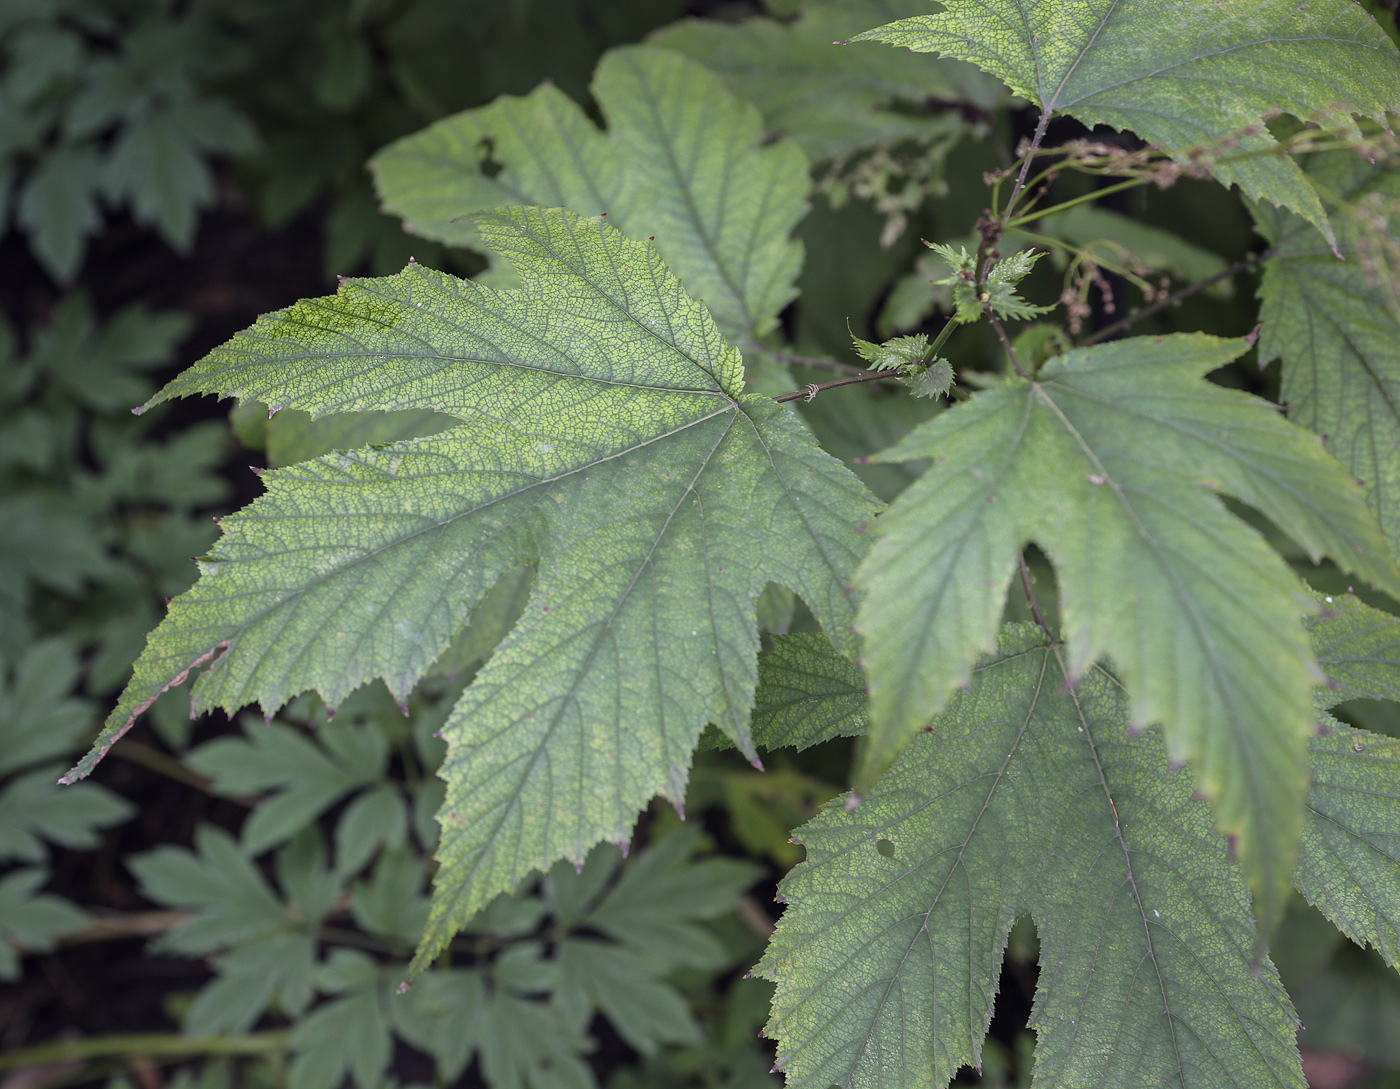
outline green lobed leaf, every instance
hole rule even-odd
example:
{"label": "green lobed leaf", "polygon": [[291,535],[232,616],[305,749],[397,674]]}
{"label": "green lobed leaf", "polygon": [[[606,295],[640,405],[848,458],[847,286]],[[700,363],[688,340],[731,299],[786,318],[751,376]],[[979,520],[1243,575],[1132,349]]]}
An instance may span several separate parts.
{"label": "green lobed leaf", "polygon": [[271,723],[254,725],[244,718],[245,737],[221,737],[196,747],[186,758],[191,768],[211,778],[214,792],[236,796],[275,790],[257,805],[243,827],[241,836],[244,848],[255,855],[290,838],[351,792],[382,779],[389,751],[382,732],[376,725],[324,726],[315,742],[291,727]]}
{"label": "green lobed leaf", "polygon": [[755,742],[760,748],[794,747],[801,749],[841,736],[859,736],[868,732],[870,723],[864,675],[854,661],[837,651],[821,633],[802,633],[776,638],[759,658],[759,680],[751,729]]}
{"label": "green lobed leaf", "polygon": [[1306,622],[1316,658],[1326,674],[1327,683],[1315,691],[1319,709],[1328,709],[1351,699],[1376,699],[1400,702],[1400,619],[1364,603],[1352,593],[1333,595],[1319,595],[1321,610]]}
{"label": "green lobed leaf", "polygon": [[906,139],[939,139],[960,135],[969,127],[948,104],[967,102],[986,110],[997,104],[1000,89],[970,67],[950,60],[931,63],[915,56],[890,55],[873,48],[834,50],[831,44],[873,24],[915,14],[924,7],[924,0],[831,0],[805,5],[798,19],[785,23],[769,18],[752,18],[736,24],[708,19],[687,19],[665,26],[650,36],[651,43],[682,52],[717,72],[740,96],[761,108],[767,127],[794,138],[814,161],[828,159],[872,145]]}
{"label": "green lobed leaf", "polygon": [[1256,938],[1246,890],[1186,772],[1172,772],[1158,734],[1132,738],[1130,701],[1114,678],[1098,667],[1077,678],[1038,629],[1020,624],[1004,629],[998,652],[980,663],[969,686],[903,753],[854,810],[839,798],[797,833],[808,857],[780,885],[788,907],[756,972],[778,984],[768,1034],[778,1039],[778,1064],[792,1089],[943,1086],[965,1065],[979,1066],[1008,934],[1015,919],[1029,912],[1039,932],[1041,969],[1030,1023],[1036,1034],[1036,1083],[1059,1086],[1304,1086],[1294,1035],[1298,1023],[1270,961],[1251,963]]}
{"label": "green lobed leaf", "polygon": [[1064,111],[1090,126],[1102,124],[1132,131],[1178,155],[1194,145],[1215,145],[1225,152],[1211,164],[1215,177],[1254,198],[1292,209],[1331,237],[1322,203],[1294,160],[1274,152],[1278,145],[1263,122],[1280,109],[1306,121],[1320,115],[1354,133],[1351,113],[1382,120],[1396,108],[1400,79],[1400,53],[1361,6],[1349,0],[1235,0],[1185,6],[1164,0],[948,0],[941,11],[909,18],[857,35],[854,40],[873,40],[973,62],[1040,107],[1045,116]]}
{"label": "green lobed leaf", "polygon": [[594,1006],[611,1021],[627,1044],[644,1055],[653,1055],[661,1044],[697,1044],[703,1039],[687,1002],[674,988],[654,978],[643,961],[634,954],[585,938],[571,938],[560,942],[557,954],[566,989],[578,991],[570,1000],[576,1005]]}
{"label": "green lobed leaf", "polygon": [[950,409],[877,457],[888,461],[932,456],[933,467],[893,504],[857,580],[868,591],[858,620],[871,687],[874,726],[857,785],[864,788],[969,673],[973,657],[992,643],[1020,548],[1034,541],[1056,568],[1071,677],[1083,675],[1100,656],[1111,653],[1126,683],[1136,728],[1162,723],[1171,760],[1192,762],[1198,788],[1213,801],[1219,828],[1235,839],[1266,930],[1280,908],[1296,855],[1306,783],[1305,746],[1314,729],[1309,686],[1316,671],[1299,618],[1313,604],[1303,585],[1257,533],[1227,511],[1216,491],[1256,507],[1315,559],[1328,554],[1343,567],[1394,592],[1400,581],[1355,481],[1309,436],[1257,398],[1209,384],[1200,377],[1239,355],[1247,344],[1200,335],[1127,339],[1050,359],[1034,380],[1014,379]]}
{"label": "green lobed leaf", "polygon": [[403,699],[502,574],[528,562],[539,569],[523,616],[466,690],[443,729],[448,746],[436,899],[420,966],[487,900],[562,856],[578,861],[601,839],[625,842],[637,813],[658,793],[681,802],[691,753],[705,723],[715,722],[752,758],[748,724],[756,677],[755,600],[769,581],[801,593],[837,645],[853,650],[851,576],[864,548],[863,526],[876,504],[852,474],[818,448],[793,415],[764,397],[743,394],[742,363],[703,308],[687,298],[650,245],[628,241],[606,223],[555,210],[506,209],[475,220],[484,238],[514,262],[527,288],[504,293],[412,266],[396,278],[347,282],[333,299],[308,301],[266,318],[166,387],[153,401],[206,390],[316,412],[429,406],[464,420],[452,430],[375,449],[328,456],[263,475],[269,493],[228,520],[193,589],[173,602],[93,750],[68,778],[80,777],[160,693],[207,664],[192,692],[196,706],[233,708],[255,700],[269,711],[299,692],[314,688],[333,709],[357,686],[377,676]]}
{"label": "green lobed leaf", "polygon": [[[654,237],[667,266],[681,279],[689,296],[702,300],[726,332],[754,340],[774,327],[778,313],[795,295],[802,247],[789,236],[806,209],[807,165],[801,150],[789,140],[764,145],[759,111],[726,89],[719,79],[688,57],[649,45],[611,49],[599,63],[591,89],[608,123],[604,135],[574,102],[549,83],[522,97],[501,97],[488,106],[454,115],[381,150],[370,163],[384,208],[406,218],[408,229],[438,241],[481,248],[482,242],[468,213],[512,203],[562,206],[583,214],[606,213],[612,223],[631,237]],[[502,169],[488,177],[486,156]]]}
{"label": "green lobed leaf", "polygon": [[1271,243],[1276,256],[1265,264],[1259,292],[1261,300],[1260,363],[1283,359],[1282,396],[1293,420],[1321,435],[1325,446],[1363,482],[1368,501],[1376,512],[1393,554],[1400,555],[1400,302],[1396,278],[1400,268],[1394,236],[1400,225],[1400,172],[1385,158],[1374,164],[1352,151],[1312,156],[1307,165],[1308,173],[1329,196],[1341,262],[1303,219],[1266,208],[1253,209],[1258,227]]}
{"label": "green lobed leaf", "polygon": [[88,237],[96,232],[102,220],[97,191],[100,169],[97,152],[89,145],[57,146],[46,151],[26,180],[16,206],[16,219],[26,232],[35,255],[50,274],[61,283],[71,281],[79,270]]}
{"label": "green lobed leaf", "polygon": [[76,793],[62,790],[54,783],[61,766],[48,766],[19,776],[0,787],[0,861],[16,859],[32,862],[43,862],[49,855],[44,840],[73,849],[92,849],[99,845],[98,829],[124,821],[134,814],[136,808],[124,798],[95,783],[81,784],[82,789]]}
{"label": "green lobed leaf", "polygon": [[[659,975],[684,967],[715,970],[732,963],[733,955],[701,924],[732,911],[739,898],[761,875],[753,863],[729,858],[692,858],[701,838],[696,831],[670,833],[624,866],[618,881],[581,919],[580,924],[609,937],[636,953],[648,970]],[[561,862],[550,875],[553,895],[559,897],[564,866]],[[613,849],[604,846],[594,853],[606,857]]]}
{"label": "green lobed leaf", "polygon": [[34,868],[13,870],[0,877],[0,979],[14,981],[20,978],[19,956],[22,951],[43,952],[52,949],[56,938],[80,928],[87,922],[87,914],[64,898],[38,891],[47,879],[46,871]]}
{"label": "green lobed leaf", "polygon": [[349,1074],[360,1089],[374,1089],[381,1084],[392,1053],[392,1035],[390,1030],[388,977],[366,953],[341,948],[333,951],[321,971],[320,988],[340,996],[299,1018],[287,1041],[294,1054],[288,1073],[290,1083],[302,1089],[337,1089]]}
{"label": "green lobed leaf", "polygon": [[481,973],[465,970],[446,970],[427,973],[406,993],[389,1004],[388,1012],[393,1019],[396,1033],[415,1047],[433,1056],[447,1084],[456,1084],[479,1043],[478,1036],[482,1023],[481,1011],[489,1002]]}
{"label": "green lobed leaf", "polygon": [[[1391,966],[1400,969],[1400,788],[1397,784],[1400,742],[1345,725],[1323,712],[1323,731],[1310,742],[1308,813],[1295,882],[1302,894],[1355,943],[1374,946]],[[1347,594],[1322,596],[1323,610],[1309,621],[1309,638],[1328,681],[1314,692],[1320,709],[1358,698],[1396,700],[1400,695],[1400,620]]]}
{"label": "green lobed leaf", "polygon": [[1355,943],[1374,946],[1391,966],[1400,970],[1400,784],[1400,741],[1343,725],[1329,716],[1324,716],[1324,733],[1309,743],[1311,786],[1308,796],[1308,813],[1294,882],[1303,895]]}
{"label": "green lobed leaf", "polygon": [[92,709],[88,702],[70,695],[79,687],[79,662],[73,647],[64,640],[53,638],[32,642],[9,669],[0,662],[0,775],[9,774],[34,764],[67,755],[89,727]]}

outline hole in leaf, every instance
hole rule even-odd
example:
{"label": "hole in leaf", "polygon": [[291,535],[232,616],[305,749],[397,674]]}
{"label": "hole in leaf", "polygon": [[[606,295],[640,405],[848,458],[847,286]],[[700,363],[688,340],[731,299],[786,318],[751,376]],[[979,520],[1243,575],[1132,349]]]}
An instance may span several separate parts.
{"label": "hole in leaf", "polygon": [[882,838],[877,841],[876,846],[878,853],[885,858],[893,858],[895,854],[895,846],[893,842],[887,839]]}

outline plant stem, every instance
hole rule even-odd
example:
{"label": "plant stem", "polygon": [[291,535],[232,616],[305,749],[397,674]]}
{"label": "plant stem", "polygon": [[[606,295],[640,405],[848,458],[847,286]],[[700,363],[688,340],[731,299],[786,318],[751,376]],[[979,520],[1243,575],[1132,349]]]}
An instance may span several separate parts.
{"label": "plant stem", "polygon": [[1040,118],[1027,151],[1012,192],[1007,202],[1004,215],[1009,215],[1014,207],[1018,198],[1023,191],[1030,166],[1038,152],[1047,130],[1049,121],[1049,113],[1042,111]]}
{"label": "plant stem", "polygon": [[94,917],[83,928],[61,936],[58,940],[59,946],[136,937],[146,937],[164,933],[190,919],[192,915],[190,911],[174,910],[153,910],[149,911]]}
{"label": "plant stem", "polygon": [[206,793],[211,792],[212,781],[185,766],[177,759],[141,742],[125,738],[120,746],[113,747],[113,755],[120,757]]}
{"label": "plant stem", "polygon": [[1008,220],[1005,225],[1006,229],[1012,229],[1078,205],[1094,201],[1106,195],[1143,185],[1148,179],[1133,178],[1077,197],[1046,208],[1027,213],[1023,216]]}
{"label": "plant stem", "polygon": [[1140,320],[1169,307],[1212,285],[1266,261],[1273,256],[1273,250],[1267,250],[1259,254],[1248,257],[1232,266],[1183,289],[1163,297],[1143,308],[1118,320],[1099,330],[1084,341],[1082,346],[1090,346],[1101,342],[1128,328]]}
{"label": "plant stem", "polygon": [[990,304],[984,301],[982,305],[984,314],[990,322],[998,336],[1017,376],[1025,379],[1026,375],[1020,365],[1017,354],[1002,324],[991,309]]}
{"label": "plant stem", "polygon": [[866,371],[856,375],[821,384],[812,384],[802,390],[780,395],[773,399],[779,403],[802,399],[809,402],[820,392],[839,386],[901,377],[898,373],[893,371]]}
{"label": "plant stem", "polygon": [[187,1036],[176,1033],[117,1034],[53,1041],[0,1053],[0,1071],[52,1065],[68,1062],[81,1062],[104,1057],[134,1054],[157,1057],[172,1057],[261,1055],[279,1052],[285,1048],[289,1033],[285,1029],[237,1036]]}
{"label": "plant stem", "polygon": [[945,324],[938,334],[928,347],[922,357],[921,363],[925,366],[931,364],[958,324],[950,318]]}
{"label": "plant stem", "polygon": [[1029,569],[1025,557],[1024,550],[1018,550],[1018,557],[1019,569],[1023,587],[1035,621],[1047,634],[1052,634],[1044,618],[1033,589]]}

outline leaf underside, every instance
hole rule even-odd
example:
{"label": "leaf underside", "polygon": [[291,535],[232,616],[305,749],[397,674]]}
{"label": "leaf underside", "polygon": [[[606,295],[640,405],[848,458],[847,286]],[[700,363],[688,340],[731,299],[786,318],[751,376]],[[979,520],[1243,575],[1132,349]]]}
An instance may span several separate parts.
{"label": "leaf underside", "polygon": [[1400,103],[1400,55],[1378,24],[1353,0],[1238,0],[1184,5],[1171,0],[947,0],[942,11],[897,21],[856,37],[971,61],[1050,114],[1064,111],[1090,126],[1103,124],[1130,131],[1174,153],[1202,144],[1218,147],[1211,171],[1223,183],[1240,186],[1248,196],[1294,210],[1331,237],[1322,203],[1296,162],[1271,152],[1278,146],[1263,121],[1279,109],[1306,120],[1325,114],[1331,123],[1354,131],[1352,113],[1381,120]]}
{"label": "leaf underside", "polygon": [[[609,126],[601,133],[579,106],[550,83],[522,97],[503,96],[487,106],[457,114],[384,148],[369,163],[385,209],[404,218],[409,230],[445,243],[481,248],[469,213],[508,204],[559,206],[587,215],[606,213],[614,226],[633,238],[654,237],[669,269],[681,279],[689,296],[703,302],[727,334],[748,343],[773,328],[779,312],[794,296],[803,253],[790,234],[806,210],[807,160],[796,144],[785,140],[765,145],[761,115],[700,64],[672,51],[645,45],[613,49],[601,59],[590,88]],[[487,165],[501,168],[488,176]]]}
{"label": "leaf underside", "polygon": [[769,581],[798,591],[838,644],[854,649],[849,579],[865,545],[860,530],[876,504],[851,473],[819,449],[794,416],[766,398],[743,394],[742,363],[702,306],[688,298],[649,244],[630,241],[605,222],[557,210],[505,209],[475,218],[480,237],[514,264],[525,288],[501,292],[412,265],[397,277],[345,282],[339,293],[267,316],[166,387],[155,400],[207,391],[313,413],[429,407],[463,422],[431,436],[316,459],[263,475],[268,493],[224,525],[195,587],[172,603],[92,752],[71,775],[83,775],[147,704],[198,664],[208,665],[193,689],[197,709],[260,703],[267,712],[311,688],[333,707],[357,686],[378,676],[401,699],[442,654],[492,584],[523,562],[538,569],[523,615],[463,695],[445,727],[447,791],[433,911],[417,965],[426,964],[463,921],[501,891],[562,856],[579,862],[599,840],[626,841],[638,812],[658,793],[681,803],[694,741],[710,721],[752,756],[748,724],[756,680],[755,600]]}
{"label": "leaf underside", "polygon": [[778,1062],[792,1089],[942,1087],[965,1065],[979,1066],[1010,927],[1028,912],[1039,930],[1041,970],[1030,1025],[1036,1032],[1036,1085],[1304,1086],[1294,1036],[1298,1022],[1271,962],[1250,963],[1256,942],[1248,894],[1185,770],[1172,773],[1156,732],[1129,740],[1129,702],[1115,678],[1096,667],[1070,688],[1062,651],[1028,625],[1006,628],[997,654],[979,664],[968,689],[911,744],[851,813],[838,799],[797,833],[808,857],[780,885],[788,906],[757,972],[778,983],[767,1033],[778,1040]]}
{"label": "leaf underside", "polygon": [[[1129,701],[1112,672],[1096,667],[1069,689],[1061,648],[1028,624],[1003,628],[997,653],[980,661],[969,684],[911,745],[852,812],[837,799],[797,834],[809,857],[780,886],[788,907],[758,972],[779,984],[768,1032],[779,1040],[779,1062],[793,1088],[944,1086],[960,1066],[979,1064],[1010,925],[1028,912],[1039,929],[1042,971],[1031,1022],[1037,1033],[1037,1085],[1302,1085],[1293,1039],[1297,1021],[1268,959],[1253,967],[1250,899],[1187,769],[1171,769],[1157,731],[1130,738]],[[1400,743],[1326,718],[1325,729],[1308,743],[1309,790],[1295,886],[1355,942],[1374,946],[1393,967],[1400,967]],[[1325,609],[1308,623],[1311,645],[1329,680],[1316,690],[1323,707],[1357,697],[1392,698],[1400,687],[1400,622],[1348,596],[1321,599]],[[822,659],[807,698],[809,720],[859,713],[860,671],[831,647],[806,636],[781,638],[760,664]]]}
{"label": "leaf underside", "polygon": [[1392,161],[1373,164],[1349,151],[1315,155],[1307,164],[1309,175],[1342,207],[1332,210],[1338,246],[1347,259],[1341,262],[1304,220],[1273,209],[1255,208],[1256,221],[1277,254],[1263,268],[1260,348],[1260,363],[1283,359],[1281,398],[1295,421],[1322,436],[1326,447],[1362,481],[1369,503],[1378,516],[1393,555],[1400,556],[1400,287],[1397,283],[1396,227],[1400,224],[1400,175]]}
{"label": "leaf underside", "polygon": [[1309,689],[1316,671],[1299,618],[1312,605],[1304,586],[1256,532],[1226,510],[1217,492],[1257,508],[1315,558],[1322,556],[1393,591],[1400,583],[1356,483],[1307,433],[1282,419],[1265,401],[1204,382],[1202,375],[1238,356],[1246,344],[1199,335],[1128,339],[1049,360],[1035,381],[1013,380],[959,405],[914,431],[879,460],[935,459],[931,469],[895,501],[856,580],[867,591],[858,622],[870,679],[874,725],[859,787],[866,785],[967,676],[974,657],[993,642],[1020,547],[1036,542],[1056,567],[1070,676],[1083,676],[1098,658],[1111,653],[1127,688],[1134,727],[1163,724],[1170,759],[1191,762],[1199,789],[1213,800],[1219,829],[1235,839],[1266,927],[1281,906],[1296,854],[1306,780],[1305,745],[1314,730]]}
{"label": "leaf underside", "polygon": [[989,110],[1005,92],[985,75],[959,62],[890,54],[875,47],[833,50],[832,41],[845,38],[874,22],[913,14],[924,6],[923,0],[848,0],[807,6],[792,23],[762,16],[734,24],[711,19],[686,19],[662,28],[651,36],[652,43],[689,55],[724,77],[729,86],[762,110],[767,126],[798,141],[813,160],[825,160],[876,144],[889,144],[902,139],[935,140],[957,134],[969,127],[957,112],[927,109],[928,102],[968,102]]}

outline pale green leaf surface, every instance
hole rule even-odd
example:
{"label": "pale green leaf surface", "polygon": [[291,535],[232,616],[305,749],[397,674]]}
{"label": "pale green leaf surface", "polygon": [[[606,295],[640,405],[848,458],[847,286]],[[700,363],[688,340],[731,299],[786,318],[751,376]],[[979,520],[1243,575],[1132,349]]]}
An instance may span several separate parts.
{"label": "pale green leaf surface", "polygon": [[943,413],[879,456],[882,461],[932,456],[934,465],[892,505],[856,581],[867,591],[859,621],[872,694],[874,728],[859,787],[865,785],[966,677],[974,656],[992,644],[1019,548],[1034,540],[1055,565],[1071,675],[1080,676],[1101,656],[1111,653],[1126,683],[1135,726],[1164,725],[1170,758],[1192,762],[1199,789],[1213,800],[1220,829],[1236,839],[1261,915],[1269,921],[1281,903],[1294,862],[1306,784],[1305,745],[1313,730],[1309,681],[1316,671],[1300,620],[1312,603],[1301,583],[1256,532],[1225,510],[1217,490],[1257,508],[1315,558],[1324,555],[1388,589],[1400,583],[1356,483],[1307,433],[1284,420],[1264,401],[1204,382],[1200,376],[1238,356],[1246,344],[1199,335],[1128,339],[1049,360],[1035,381],[1011,380]]}
{"label": "pale green leaf surface", "polygon": [[1307,799],[1308,813],[1294,882],[1305,897],[1356,943],[1373,945],[1392,967],[1400,969],[1400,741],[1347,726],[1324,714],[1325,733],[1309,742],[1312,784]]}
{"label": "pale green leaf surface", "polygon": [[1400,556],[1400,292],[1395,237],[1400,224],[1400,170],[1384,159],[1377,166],[1348,151],[1311,158],[1307,170],[1334,202],[1331,216],[1345,261],[1340,261],[1304,219],[1265,208],[1254,208],[1256,222],[1278,254],[1264,266],[1259,349],[1261,363],[1283,359],[1281,398],[1294,421],[1322,435],[1325,446],[1363,482],[1368,501],[1376,512],[1393,553]]}
{"label": "pale green leaf surface", "polygon": [[762,748],[793,747],[803,749],[836,737],[862,735],[869,731],[868,702],[863,674],[852,659],[836,650],[821,633],[802,633],[776,638],[759,658],[759,679],[751,728],[755,744]]}
{"label": "pale green leaf surface", "polygon": [[[599,63],[591,88],[609,127],[602,134],[571,99],[551,85],[450,117],[381,151],[370,163],[384,205],[422,235],[451,244],[481,247],[481,239],[465,214],[504,204],[562,206],[583,214],[607,213],[612,224],[633,237],[654,237],[665,260],[692,298],[702,300],[726,332],[754,339],[773,328],[778,312],[795,296],[802,247],[789,236],[806,209],[807,162],[797,145],[787,140],[765,145],[759,112],[727,89],[717,76],[681,54],[647,45],[610,50]],[[483,148],[488,144],[491,161],[504,167],[489,178],[483,173]]]}
{"label": "pale green leaf surface", "polygon": [[[1400,744],[1394,739],[1346,726],[1323,712],[1324,731],[1309,743],[1311,783],[1306,820],[1295,882],[1301,893],[1353,941],[1374,946],[1392,967],[1400,968]],[[1394,700],[1400,697],[1400,620],[1347,594],[1322,596],[1323,611],[1308,620],[1309,638],[1328,681],[1314,691],[1320,709],[1358,698]]]}
{"label": "pale green leaf surface", "polygon": [[979,1066],[1009,930],[1017,917],[1030,913],[1039,932],[1042,965],[1030,1024],[1037,1034],[1037,1086],[1303,1086],[1294,1015],[1271,962],[1251,963],[1256,940],[1246,890],[1186,772],[1172,773],[1158,734],[1128,739],[1132,719],[1128,700],[1114,678],[1094,668],[1071,689],[1060,655],[1036,629],[1024,625],[1005,628],[998,653],[980,664],[966,690],[911,743],[853,812],[838,799],[797,833],[808,855],[780,886],[788,907],[757,971],[778,984],[768,1034],[778,1039],[778,1062],[793,1089],[942,1087],[965,1065]]}
{"label": "pale green leaf surface", "polygon": [[1320,596],[1321,611],[1306,622],[1315,655],[1327,678],[1327,683],[1316,688],[1316,699],[1320,710],[1354,699],[1400,700],[1400,619],[1366,604],[1352,594]]}
{"label": "pale green leaf surface", "polygon": [[913,15],[925,10],[925,0],[850,0],[808,5],[797,19],[786,24],[770,18],[753,18],[737,24],[708,19],[686,19],[661,28],[650,37],[651,43],[684,53],[721,75],[732,89],[761,109],[767,126],[796,140],[813,160],[829,159],[867,146],[905,139],[945,138],[949,113],[929,111],[928,101],[969,102],[986,109],[996,104],[999,90],[979,72],[959,62],[889,54],[868,46],[845,50],[833,44],[875,23]]}
{"label": "pale green leaf surface", "polygon": [[1238,0],[1184,5],[1169,0],[948,0],[942,10],[882,26],[857,37],[971,61],[1038,105],[1046,115],[1065,111],[1088,125],[1104,124],[1130,131],[1173,152],[1230,138],[1233,144],[1212,166],[1216,177],[1258,199],[1292,209],[1326,232],[1328,220],[1315,191],[1292,158],[1271,154],[1277,143],[1263,126],[1264,117],[1280,109],[1304,120],[1326,113],[1333,124],[1351,125],[1347,113],[1382,119],[1400,103],[1400,54],[1373,19],[1354,0]]}
{"label": "pale green leaf surface", "polygon": [[336,413],[313,420],[304,413],[293,410],[277,413],[267,424],[266,447],[269,463],[278,466],[291,464],[334,451],[353,449],[436,433],[456,422],[444,414],[428,410],[382,413]]}
{"label": "pale green leaf surface", "polygon": [[165,389],[161,397],[209,390],[315,412],[432,405],[465,421],[453,430],[380,448],[324,457],[263,475],[269,491],[241,514],[228,519],[195,587],[172,604],[80,776],[156,695],[208,661],[193,691],[200,707],[275,706],[312,688],[333,708],[355,687],[378,676],[400,697],[424,674],[498,577],[528,561],[539,569],[525,611],[462,697],[442,731],[448,744],[437,893],[425,958],[491,897],[560,857],[582,860],[592,843],[627,840],[637,813],[657,793],[682,800],[692,749],[706,722],[715,722],[750,755],[749,718],[756,678],[755,600],[769,581],[798,591],[839,646],[853,650],[851,576],[865,546],[860,529],[876,505],[855,477],[817,447],[795,416],[765,398],[743,394],[742,363],[703,308],[686,297],[650,245],[627,240],[605,223],[554,210],[510,209],[477,218],[482,235],[513,260],[527,288],[503,293],[413,267],[396,278],[346,283],[339,295],[271,315]]}

